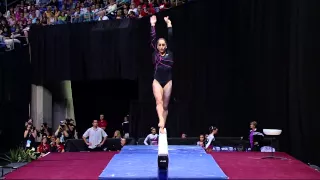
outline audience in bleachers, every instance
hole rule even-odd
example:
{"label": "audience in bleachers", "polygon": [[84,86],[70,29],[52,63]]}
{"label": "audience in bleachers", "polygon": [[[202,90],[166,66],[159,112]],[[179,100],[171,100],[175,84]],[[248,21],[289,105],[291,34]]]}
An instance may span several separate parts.
{"label": "audience in bleachers", "polygon": [[104,0],[25,0],[14,7],[8,7],[8,11],[4,12],[0,12],[0,48],[13,49],[15,46],[23,44],[28,44],[28,32],[32,24],[41,25],[45,26],[50,25],[96,21],[115,19],[135,18],[139,18],[157,13],[157,12],[165,10],[184,2],[183,0]]}

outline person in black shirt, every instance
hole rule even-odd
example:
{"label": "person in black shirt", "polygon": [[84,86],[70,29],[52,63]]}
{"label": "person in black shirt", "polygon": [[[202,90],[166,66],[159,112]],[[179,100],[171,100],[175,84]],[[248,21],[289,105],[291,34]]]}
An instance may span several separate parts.
{"label": "person in black shirt", "polygon": [[34,128],[32,124],[28,124],[26,127],[24,134],[24,136],[25,148],[30,149],[35,147],[35,139],[37,136],[37,132],[35,128]]}

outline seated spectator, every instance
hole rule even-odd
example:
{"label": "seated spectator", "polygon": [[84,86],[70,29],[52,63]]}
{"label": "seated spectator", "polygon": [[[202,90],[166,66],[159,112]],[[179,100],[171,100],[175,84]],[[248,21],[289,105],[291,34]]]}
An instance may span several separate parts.
{"label": "seated spectator", "polygon": [[50,148],[50,152],[57,152],[61,153],[65,151],[64,149],[64,145],[60,142],[60,139],[55,137],[56,136],[52,136],[51,139]]}
{"label": "seated spectator", "polygon": [[116,0],[109,0],[109,4],[106,10],[108,14],[109,13],[112,13],[116,11],[117,9],[117,5],[115,1]]}
{"label": "seated spectator", "polygon": [[[93,120],[92,127],[87,130],[83,135],[83,139],[87,146],[89,151],[101,151],[102,149],[102,147],[105,142],[107,138],[107,136],[106,132],[102,129],[98,127],[98,122],[97,120]],[[89,137],[89,139],[87,142],[87,138]]]}
{"label": "seated spectator", "polygon": [[120,151],[126,144],[126,139],[125,138],[121,138],[120,145],[119,149],[116,151]]}
{"label": "seated spectator", "polygon": [[121,138],[122,137],[120,131],[118,130],[117,129],[114,133],[113,139],[114,138]]}
{"label": "seated spectator", "polygon": [[146,145],[158,145],[158,134],[156,133],[156,129],[153,127],[151,127],[151,133],[145,138],[144,143]]}
{"label": "seated spectator", "polygon": [[187,134],[183,133],[182,132],[181,137],[182,139],[187,138]]}
{"label": "seated spectator", "polygon": [[201,134],[199,138],[199,141],[197,142],[197,146],[200,146],[204,148],[205,146],[204,147],[205,143],[204,139],[205,139],[203,134]]}
{"label": "seated spectator", "polygon": [[40,144],[37,148],[37,152],[41,153],[40,154],[40,157],[43,156],[49,152],[50,152],[50,146],[47,141],[47,137],[45,136],[44,135]]}

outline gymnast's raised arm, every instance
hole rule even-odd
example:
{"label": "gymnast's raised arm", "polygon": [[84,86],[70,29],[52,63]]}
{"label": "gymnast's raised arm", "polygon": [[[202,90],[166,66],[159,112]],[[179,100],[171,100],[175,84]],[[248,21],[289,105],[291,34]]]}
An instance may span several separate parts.
{"label": "gymnast's raised arm", "polygon": [[168,30],[168,38],[167,45],[168,49],[172,50],[173,46],[173,37],[172,24],[170,18],[169,20],[169,16],[165,17],[164,16],[164,21],[166,22]]}
{"label": "gymnast's raised arm", "polygon": [[155,25],[157,21],[157,20],[156,16],[151,16],[153,17],[150,17],[151,30],[150,34],[151,38],[151,47],[155,50],[157,50],[156,46],[157,46],[156,32]]}

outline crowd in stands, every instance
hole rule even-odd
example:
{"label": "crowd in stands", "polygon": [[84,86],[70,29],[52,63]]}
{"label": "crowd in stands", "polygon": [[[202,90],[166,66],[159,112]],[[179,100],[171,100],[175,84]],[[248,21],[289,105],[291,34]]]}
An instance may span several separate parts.
{"label": "crowd in stands", "polygon": [[139,18],[157,13],[157,12],[165,10],[177,5],[184,1],[172,0],[34,0],[25,0],[13,7],[8,7],[7,12],[0,12],[0,46],[4,47],[6,46],[11,49],[14,43],[21,43],[25,44],[28,43],[27,37],[29,29],[32,24],[43,25],[43,26],[50,25],[96,21],[115,19],[134,18]]}

